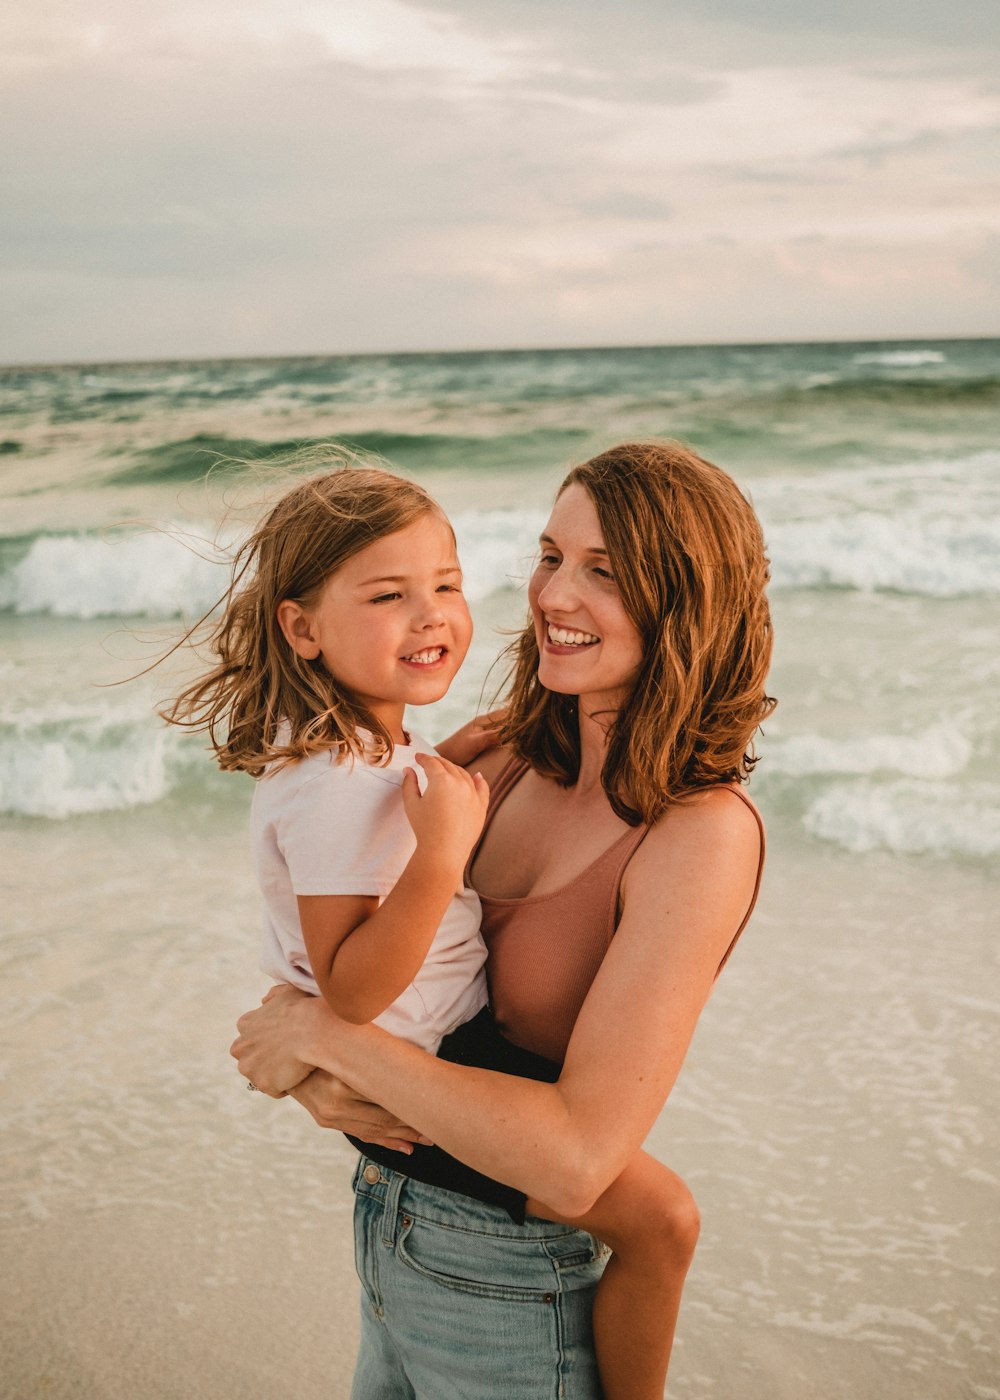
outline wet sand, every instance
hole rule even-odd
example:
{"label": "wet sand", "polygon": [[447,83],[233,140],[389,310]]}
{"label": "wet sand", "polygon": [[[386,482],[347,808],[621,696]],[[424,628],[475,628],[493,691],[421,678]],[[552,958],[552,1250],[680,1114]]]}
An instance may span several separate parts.
{"label": "wet sand", "polygon": [[[230,809],[175,802],[67,823],[9,823],[8,934],[2,945],[4,1105],[1,1370],[10,1400],[241,1400],[246,1394],[329,1400],[346,1397],[356,1335],[356,1288],[351,1260],[349,1178],[355,1154],[337,1134],[319,1131],[297,1107],[246,1093],[226,1053],[236,1015],[263,990],[254,968],[257,910],[239,797]],[[879,856],[855,857],[789,836],[775,843],[760,908],[707,1009],[686,1066],[649,1146],[689,1179],[704,1213],[703,1236],[685,1300],[669,1393],[680,1400],[913,1400],[996,1398],[999,1112],[995,1063],[997,882],[984,868]]]}

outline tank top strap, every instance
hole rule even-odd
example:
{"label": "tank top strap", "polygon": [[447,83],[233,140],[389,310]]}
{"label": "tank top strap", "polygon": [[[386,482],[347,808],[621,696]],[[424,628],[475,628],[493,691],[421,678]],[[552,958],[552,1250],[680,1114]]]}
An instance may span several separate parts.
{"label": "tank top strap", "polygon": [[642,824],[628,833],[612,846],[605,854],[605,859],[613,853],[615,857],[614,863],[611,868],[609,883],[610,897],[608,908],[607,936],[609,944],[617,926],[621,882],[628,864],[651,828],[646,824]]}
{"label": "tank top strap", "polygon": [[480,835],[473,846],[467,859],[463,876],[463,882],[466,887],[471,887],[471,870],[493,818],[500,805],[529,767],[527,761],[513,754],[504,765],[491,784],[486,815]]}
{"label": "tank top strap", "polygon": [[489,822],[496,809],[524,774],[529,766],[526,760],[516,755],[512,755],[503,766],[491,785],[486,821]]}

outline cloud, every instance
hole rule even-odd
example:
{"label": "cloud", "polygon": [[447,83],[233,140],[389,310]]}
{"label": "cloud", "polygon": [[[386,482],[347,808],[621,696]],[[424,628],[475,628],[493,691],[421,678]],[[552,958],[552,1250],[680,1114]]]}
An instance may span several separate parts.
{"label": "cloud", "polygon": [[879,335],[913,324],[922,333],[989,329],[981,276],[1000,221],[991,188],[1000,128],[1000,89],[953,49],[941,54],[904,36],[888,56],[858,36],[808,50],[803,25],[831,23],[806,8],[782,30],[779,5],[766,11],[782,42],[717,38],[722,16],[743,11],[716,4],[709,24],[690,14],[673,30],[661,5],[596,11],[589,3],[426,7],[385,0],[361,7],[343,0],[92,1],[85,16],[66,0],[20,8],[0,97],[6,140],[0,152],[0,262],[6,269],[5,358],[247,353],[632,341],[725,336],[726,317],[736,338],[834,334],[850,318]]}

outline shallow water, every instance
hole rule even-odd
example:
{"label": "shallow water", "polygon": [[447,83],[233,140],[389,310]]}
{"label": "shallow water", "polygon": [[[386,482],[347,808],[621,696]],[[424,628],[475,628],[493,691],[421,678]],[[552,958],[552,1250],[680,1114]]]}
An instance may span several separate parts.
{"label": "shallow water", "polygon": [[998,1398],[996,1278],[1000,1138],[995,1047],[1000,768],[998,345],[971,343],[350,359],[0,372],[0,475],[5,509],[0,551],[0,808],[5,857],[4,931],[0,944],[5,1128],[0,1236],[8,1279],[2,1363],[16,1395],[130,1396],[345,1395],[356,1308],[345,1226],[351,1151],[291,1107],[241,1093],[225,1054],[235,1017],[262,989],[254,964],[258,912],[244,833],[250,781],[216,774],[196,744],[163,730],[152,711],[177,669],[112,689],[220,592],[220,572],[167,532],[213,537],[225,510],[231,538],[266,483],[257,472],[204,471],[207,451],[338,436],[379,445],[436,492],[455,519],[478,627],[473,651],[451,695],[419,727],[441,735],[476,705],[505,627],[523,615],[522,581],[553,488],[569,461],[624,434],[675,432],[721,460],[754,497],[772,548],[777,645],[772,687],[782,704],[766,730],[752,789],[769,822],[770,858],[760,906],[710,1005],[651,1146],[692,1183],[706,1222],[683,1313],[670,1394],[687,1399]]}

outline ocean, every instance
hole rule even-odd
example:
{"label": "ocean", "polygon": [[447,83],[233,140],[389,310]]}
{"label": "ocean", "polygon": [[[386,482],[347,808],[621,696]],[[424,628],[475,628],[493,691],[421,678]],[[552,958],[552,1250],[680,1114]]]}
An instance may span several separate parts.
{"label": "ocean", "polygon": [[[310,1210],[299,1174],[325,1195],[338,1238],[346,1228],[348,1152],[286,1106],[244,1104],[224,1054],[233,1017],[255,997],[256,904],[244,835],[251,780],[216,773],[198,741],[165,729],[154,712],[188,665],[182,656],[137,677],[224,589],[224,554],[280,479],[290,449],[333,441],[380,457],[426,484],[453,517],[477,629],[471,656],[450,695],[417,723],[437,738],[494,696],[497,651],[525,613],[523,586],[554,489],[570,465],[626,437],[676,437],[728,469],[755,503],[770,547],[776,651],[770,687],[781,703],[762,736],[751,791],[767,818],[770,858],[760,908],[713,999],[651,1146],[690,1180],[706,1226],[682,1316],[670,1393],[679,1397],[996,1397],[999,1118],[996,1073],[1000,724],[1000,341],[974,340],[393,355],[0,369],[0,677],[0,825],[6,850],[3,1025],[7,1141],[0,1237],[27,1283],[8,1311],[21,1394],[37,1394],[44,1352],[49,1394],[117,1396],[111,1371],[84,1342],[64,1355],[35,1313],[66,1252],[106,1253],[108,1279],[142,1293],[128,1231],[173,1263],[167,1306],[148,1337],[124,1329],[118,1345],[164,1375],[143,1395],[196,1394],[165,1360],[172,1325],[215,1382],[205,1395],[236,1396],[243,1355],[219,1361],[210,1340],[249,1299],[240,1251],[269,1249],[280,1306],[318,1309],[324,1263],[308,1250]],[[330,1394],[296,1352],[295,1395]],[[61,1301],[87,1337],[96,1300]]]}

